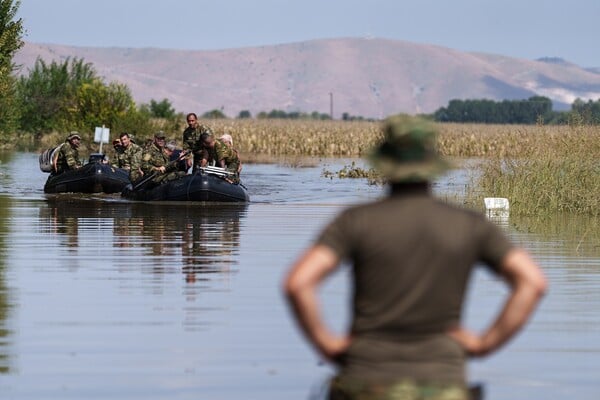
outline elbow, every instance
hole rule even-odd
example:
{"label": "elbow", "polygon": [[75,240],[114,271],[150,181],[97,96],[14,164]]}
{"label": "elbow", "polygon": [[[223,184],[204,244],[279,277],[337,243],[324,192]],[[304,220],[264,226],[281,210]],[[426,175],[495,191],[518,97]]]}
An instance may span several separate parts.
{"label": "elbow", "polygon": [[283,293],[288,300],[291,300],[298,296],[302,289],[302,285],[296,277],[292,274],[292,275],[288,276],[283,283],[282,287]]}
{"label": "elbow", "polygon": [[546,278],[541,274],[539,274],[541,275],[531,282],[532,287],[535,293],[537,298],[540,299],[547,293],[548,289],[548,283]]}

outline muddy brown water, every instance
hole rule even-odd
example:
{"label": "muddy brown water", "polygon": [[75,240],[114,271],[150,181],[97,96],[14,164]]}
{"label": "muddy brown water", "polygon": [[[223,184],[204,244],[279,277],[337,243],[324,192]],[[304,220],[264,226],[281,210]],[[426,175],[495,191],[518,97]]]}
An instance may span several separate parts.
{"label": "muddy brown water", "polygon": [[[253,202],[247,205],[205,206],[194,204],[150,204],[125,202],[117,196],[45,196],[42,189],[46,177],[37,167],[36,153],[0,154],[0,399],[305,399],[318,393],[333,369],[320,362],[293,325],[281,295],[280,282],[290,264],[326,222],[344,206],[381,197],[382,189],[362,181],[322,178],[322,169],[338,170],[348,160],[317,160],[316,167],[300,168],[264,164],[246,165],[243,177]],[[551,290],[527,329],[497,355],[468,364],[471,381],[485,384],[486,399],[599,399],[600,393],[600,249],[593,220],[568,215],[564,219],[499,221],[514,241],[532,251],[548,275]],[[465,313],[467,325],[476,329],[486,325],[507,289],[491,276],[482,271],[474,276]],[[335,329],[344,329],[348,322],[348,275],[344,267],[323,287],[322,300],[326,317]],[[467,180],[464,171],[459,170],[436,181],[435,190],[440,195],[459,192]]]}

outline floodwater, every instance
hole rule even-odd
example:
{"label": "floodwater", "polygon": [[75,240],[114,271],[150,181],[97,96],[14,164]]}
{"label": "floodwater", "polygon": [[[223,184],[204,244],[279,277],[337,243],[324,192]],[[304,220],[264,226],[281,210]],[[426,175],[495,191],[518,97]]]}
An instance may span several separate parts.
{"label": "floodwater", "polygon": [[[336,171],[348,162],[325,160],[313,167],[298,168],[282,165],[245,165],[243,177],[253,202],[240,206],[216,206],[130,203],[115,196],[45,196],[42,189],[46,176],[37,169],[37,154],[0,154],[0,399],[306,399],[318,393],[333,369],[321,362],[300,335],[289,316],[279,288],[287,268],[328,220],[344,206],[381,197],[382,189],[360,180],[323,178],[322,169]],[[516,243],[530,249],[549,277],[550,291],[528,328],[498,354],[469,364],[471,381],[485,384],[486,400],[575,399],[598,399],[600,395],[600,249],[596,222],[569,216],[563,219],[498,221]],[[482,271],[476,274],[467,299],[466,324],[475,329],[485,327],[507,290],[499,281]],[[322,289],[324,312],[334,329],[342,330],[348,324],[348,275],[343,267]],[[462,191],[466,177],[460,169],[436,182],[435,193],[444,194]]]}

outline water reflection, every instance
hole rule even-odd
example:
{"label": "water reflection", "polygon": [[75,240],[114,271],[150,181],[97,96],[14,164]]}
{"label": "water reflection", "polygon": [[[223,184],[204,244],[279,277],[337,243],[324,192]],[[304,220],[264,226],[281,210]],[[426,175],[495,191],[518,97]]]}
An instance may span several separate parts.
{"label": "water reflection", "polygon": [[[343,205],[371,200],[380,196],[383,188],[368,186],[364,180],[326,179],[320,176],[323,168],[292,168],[281,165],[246,165],[244,177],[253,201],[250,205],[208,206],[184,204],[150,204],[123,202],[118,196],[46,196],[41,189],[47,176],[38,170],[36,154],[16,153],[0,173],[0,193],[8,193],[11,198],[0,197],[0,375],[0,397],[15,399],[77,399],[93,397],[138,399],[259,398],[266,400],[306,398],[309,388],[330,370],[317,362],[290,320],[279,290],[284,270]],[[472,378],[486,383],[486,399],[597,399],[598,388],[600,320],[600,230],[593,219],[571,215],[554,218],[518,218],[512,216],[499,222],[515,242],[531,250],[548,275],[551,290],[530,326],[504,350],[494,357],[471,364]],[[486,326],[490,310],[496,309],[504,289],[495,278],[481,271],[473,283],[467,313],[469,327]],[[323,290],[323,305],[336,330],[347,326],[348,275],[340,270]],[[459,193],[466,180],[458,170],[434,184],[436,194]],[[336,171],[349,162],[341,161],[326,168]]]}
{"label": "water reflection", "polygon": [[47,207],[40,207],[41,233],[55,235],[63,247],[70,253],[82,256],[82,240],[87,242],[91,240],[106,251],[106,246],[113,247],[112,258],[107,252],[105,261],[112,261],[117,269],[132,267],[131,257],[143,257],[145,270],[155,274],[176,271],[184,273],[188,282],[195,282],[198,275],[220,272],[231,272],[237,264],[237,251],[240,240],[240,222],[246,213],[247,205],[230,204],[207,205],[184,203],[152,204],[123,202],[113,198],[86,199],[73,196],[57,196],[48,199]]}
{"label": "water reflection", "polygon": [[6,283],[6,265],[5,261],[7,253],[6,248],[6,236],[9,235],[8,230],[8,220],[10,216],[11,204],[11,199],[4,196],[0,196],[0,374],[5,374],[10,372],[10,353],[9,348],[11,332],[8,323],[10,307],[9,298],[9,289]]}
{"label": "water reflection", "polygon": [[536,237],[537,241],[550,243],[552,247],[560,246],[569,254],[577,256],[600,257],[600,218],[591,218],[585,215],[571,214],[564,213],[551,216],[535,216],[511,217],[511,224],[519,231],[530,235],[528,240],[532,242],[532,236]]}

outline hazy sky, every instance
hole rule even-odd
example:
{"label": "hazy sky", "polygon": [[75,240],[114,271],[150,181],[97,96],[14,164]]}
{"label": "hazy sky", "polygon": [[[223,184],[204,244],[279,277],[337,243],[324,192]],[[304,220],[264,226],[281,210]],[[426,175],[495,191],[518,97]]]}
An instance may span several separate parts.
{"label": "hazy sky", "polygon": [[27,31],[25,41],[83,46],[118,47],[150,47],[206,50],[280,44],[322,38],[357,37],[376,37],[439,45],[463,51],[477,51],[530,59],[547,56],[564,58],[584,67],[600,67],[600,55],[598,41],[600,37],[600,0],[594,0],[296,0],[21,0],[19,14]]}

